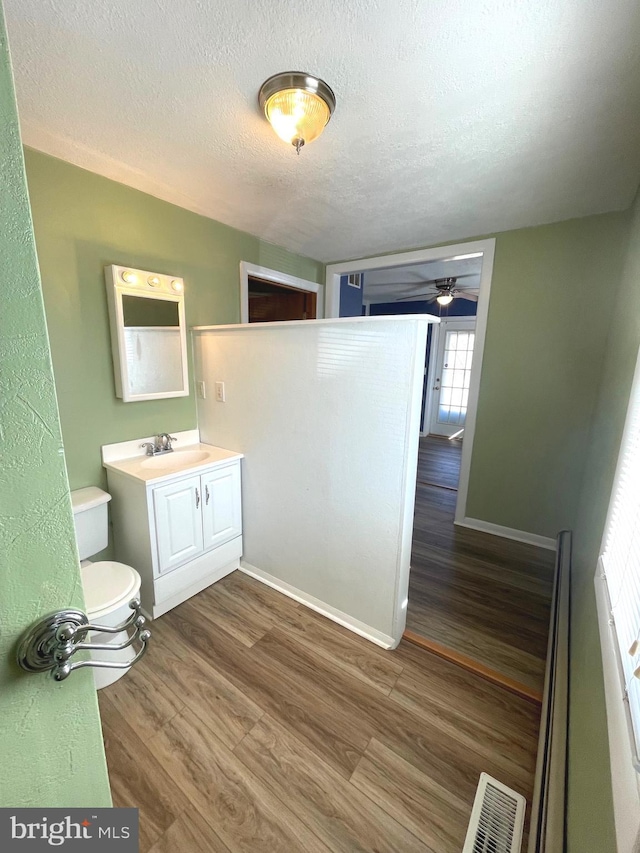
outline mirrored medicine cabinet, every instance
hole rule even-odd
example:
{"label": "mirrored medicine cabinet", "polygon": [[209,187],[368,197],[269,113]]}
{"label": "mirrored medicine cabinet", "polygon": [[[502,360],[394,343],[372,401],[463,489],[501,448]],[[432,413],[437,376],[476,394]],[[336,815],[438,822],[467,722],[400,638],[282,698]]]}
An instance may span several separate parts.
{"label": "mirrored medicine cabinet", "polygon": [[189,395],[185,313],[184,308],[184,283],[181,278],[115,265],[105,267],[105,272],[111,335],[116,395],[125,402],[131,402],[183,396]]}

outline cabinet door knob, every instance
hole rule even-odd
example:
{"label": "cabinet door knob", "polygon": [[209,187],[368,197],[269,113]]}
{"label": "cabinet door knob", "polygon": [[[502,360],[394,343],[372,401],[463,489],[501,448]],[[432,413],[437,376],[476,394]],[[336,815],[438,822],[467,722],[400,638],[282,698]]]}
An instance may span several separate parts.
{"label": "cabinet door knob", "polygon": [[196,487],[195,491],[196,497],[196,508],[199,508],[200,502],[200,493],[198,488]]}
{"label": "cabinet door knob", "polygon": [[207,505],[209,504],[210,494],[209,490],[208,485],[205,485],[205,504]]}

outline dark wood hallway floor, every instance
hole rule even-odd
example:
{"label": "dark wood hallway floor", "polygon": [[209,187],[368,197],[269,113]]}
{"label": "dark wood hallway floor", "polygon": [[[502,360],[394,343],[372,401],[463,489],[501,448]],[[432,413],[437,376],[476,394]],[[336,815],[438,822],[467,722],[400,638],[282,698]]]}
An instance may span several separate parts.
{"label": "dark wood hallway floor", "polygon": [[98,694],[114,805],[140,807],[141,853],[460,853],[480,772],[489,772],[531,800],[540,710],[533,704],[405,641],[394,652],[382,649],[237,571],[152,623],[152,639],[146,657],[123,678]]}
{"label": "dark wood hallway floor", "polygon": [[541,695],[543,686],[554,557],[554,552],[453,525],[460,460],[460,445],[445,439],[427,437],[421,440],[420,448],[407,624],[407,629],[520,683]]}

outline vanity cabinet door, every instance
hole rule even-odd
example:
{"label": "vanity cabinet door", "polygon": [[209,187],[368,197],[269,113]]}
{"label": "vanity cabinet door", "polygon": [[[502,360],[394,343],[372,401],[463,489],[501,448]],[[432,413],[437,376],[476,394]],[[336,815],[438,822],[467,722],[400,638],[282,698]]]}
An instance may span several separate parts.
{"label": "vanity cabinet door", "polygon": [[203,500],[202,508],[203,516],[204,549],[207,550],[218,546],[242,534],[241,511],[241,497],[240,464],[236,464],[216,469],[201,476]]}
{"label": "vanity cabinet door", "polygon": [[160,574],[166,572],[198,556],[203,550],[203,534],[201,508],[202,498],[200,476],[196,476],[153,489],[154,510]]}

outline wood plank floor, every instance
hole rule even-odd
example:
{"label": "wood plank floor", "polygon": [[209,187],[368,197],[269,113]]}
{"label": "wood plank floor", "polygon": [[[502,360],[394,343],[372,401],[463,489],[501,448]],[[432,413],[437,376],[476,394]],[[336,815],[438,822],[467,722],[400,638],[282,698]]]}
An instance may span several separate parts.
{"label": "wood plank floor", "polygon": [[427,437],[421,440],[420,448],[407,624],[407,629],[480,663],[541,694],[543,686],[554,559],[554,552],[453,525],[457,491],[428,484],[457,482],[456,463],[459,469],[460,449],[444,438]]}
{"label": "wood plank floor", "polygon": [[460,471],[462,448],[462,442],[434,436],[426,436],[420,439],[417,480],[420,485],[428,485],[457,490]]}
{"label": "wood plank floor", "polygon": [[489,772],[531,799],[539,717],[537,706],[404,641],[397,650],[388,653],[237,571],[154,622],[148,655],[122,679],[99,693],[114,805],[140,807],[142,853],[219,853],[289,853],[323,851],[387,853],[460,853],[480,771]]}

